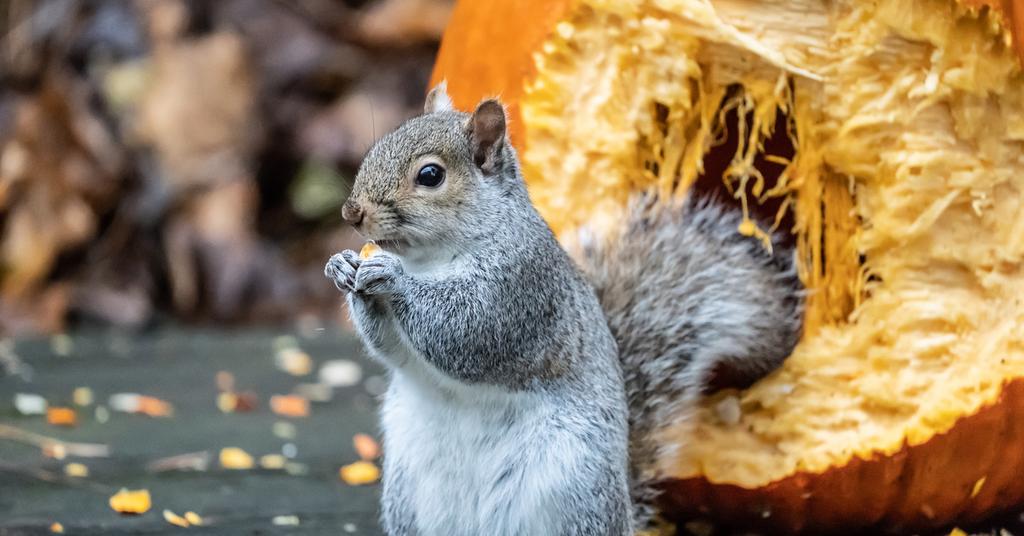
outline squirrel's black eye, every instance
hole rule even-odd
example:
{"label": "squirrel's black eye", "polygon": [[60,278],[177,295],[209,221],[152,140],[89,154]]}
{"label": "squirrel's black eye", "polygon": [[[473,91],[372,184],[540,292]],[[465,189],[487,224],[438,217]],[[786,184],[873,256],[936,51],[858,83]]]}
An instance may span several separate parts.
{"label": "squirrel's black eye", "polygon": [[437,187],[444,181],[445,175],[445,170],[437,164],[426,164],[418,171],[416,179],[416,184],[428,187]]}

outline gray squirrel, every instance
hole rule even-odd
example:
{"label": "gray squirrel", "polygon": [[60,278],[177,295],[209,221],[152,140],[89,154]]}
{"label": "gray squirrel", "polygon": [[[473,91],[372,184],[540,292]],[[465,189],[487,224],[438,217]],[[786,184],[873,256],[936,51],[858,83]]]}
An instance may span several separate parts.
{"label": "gray squirrel", "polygon": [[616,235],[607,241],[583,237],[575,263],[530,202],[515,151],[507,138],[505,108],[496,100],[483,100],[472,114],[455,111],[442,83],[428,94],[424,112],[379,140],[367,153],[342,211],[344,219],[384,251],[364,260],[351,249],[332,256],[324,272],[346,294],[350,315],[370,354],[389,368],[390,381],[381,408],[384,449],[382,527],[392,535],[626,535],[651,521],[658,477],[652,465],[659,452],[658,432],[680,422],[720,368],[751,381],[778,366],[796,343],[801,328],[800,293],[791,253],[778,246],[773,256],[761,244],[736,232],[741,217],[709,201],[659,201],[650,195],[637,195]]}

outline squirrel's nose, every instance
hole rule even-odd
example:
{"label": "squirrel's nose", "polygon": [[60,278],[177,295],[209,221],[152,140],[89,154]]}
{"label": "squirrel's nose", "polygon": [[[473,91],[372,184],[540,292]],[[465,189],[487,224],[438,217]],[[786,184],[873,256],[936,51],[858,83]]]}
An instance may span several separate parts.
{"label": "squirrel's nose", "polygon": [[358,227],[362,222],[364,218],[364,212],[362,208],[359,204],[352,202],[346,202],[342,208],[342,215],[344,220],[348,223],[356,227]]}

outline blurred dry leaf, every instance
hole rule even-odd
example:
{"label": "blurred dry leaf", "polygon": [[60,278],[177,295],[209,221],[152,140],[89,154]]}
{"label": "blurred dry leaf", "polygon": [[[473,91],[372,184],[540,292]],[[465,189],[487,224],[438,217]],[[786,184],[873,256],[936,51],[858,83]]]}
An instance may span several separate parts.
{"label": "blurred dry leaf", "polygon": [[450,0],[383,0],[375,5],[361,17],[357,27],[360,36],[372,43],[405,44],[434,41],[439,38],[449,19],[454,2]]}
{"label": "blurred dry leaf", "polygon": [[255,91],[244,44],[237,34],[225,31],[199,39],[159,44],[154,51],[149,81],[140,101],[138,126],[141,139],[154,147],[167,178],[179,189],[200,186],[211,186],[216,183],[248,176],[249,170],[248,160],[258,138],[255,109]]}

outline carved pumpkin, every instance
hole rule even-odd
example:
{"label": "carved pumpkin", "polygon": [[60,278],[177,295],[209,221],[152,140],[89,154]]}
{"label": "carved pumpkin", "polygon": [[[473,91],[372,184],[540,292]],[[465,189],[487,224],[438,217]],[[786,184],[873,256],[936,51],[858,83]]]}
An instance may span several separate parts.
{"label": "carved pumpkin", "polygon": [[[455,105],[468,110],[482,97],[499,95],[510,105],[513,140],[519,148],[532,197],[553,228],[567,243],[579,224],[609,229],[630,192],[653,187],[668,195],[684,195],[704,174],[727,183],[747,212],[778,212],[778,223],[794,233],[803,280],[808,288],[805,336],[783,368],[747,389],[716,392],[669,440],[679,445],[662,459],[665,515],[676,520],[700,517],[788,533],[865,529],[914,530],[972,521],[1024,501],[1024,75],[1021,70],[1024,1],[884,0],[520,0],[500,2],[461,0],[456,7],[437,61],[433,81],[447,80]],[[761,237],[773,219],[750,218],[736,231]]]}

